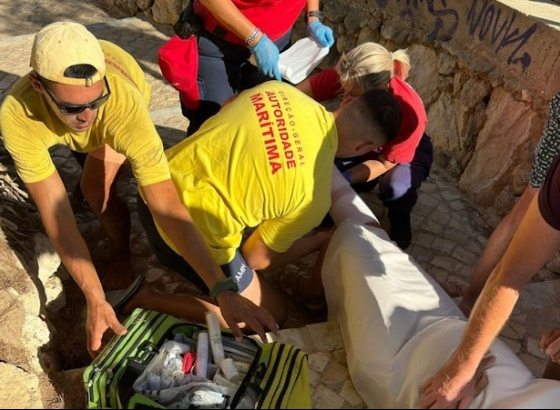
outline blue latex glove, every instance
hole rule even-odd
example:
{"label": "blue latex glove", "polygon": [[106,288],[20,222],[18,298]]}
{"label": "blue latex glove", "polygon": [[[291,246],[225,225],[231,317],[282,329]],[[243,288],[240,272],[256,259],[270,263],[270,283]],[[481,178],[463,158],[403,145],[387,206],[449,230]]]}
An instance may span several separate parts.
{"label": "blue latex glove", "polygon": [[280,81],[282,81],[280,70],[278,65],[279,59],[279,51],[277,46],[268,38],[266,34],[265,33],[257,44],[251,51],[254,55],[256,60],[257,66],[261,72]]}
{"label": "blue latex glove", "polygon": [[333,30],[329,27],[323,24],[319,20],[315,20],[307,26],[307,30],[311,37],[320,43],[325,47],[331,47],[334,43]]}

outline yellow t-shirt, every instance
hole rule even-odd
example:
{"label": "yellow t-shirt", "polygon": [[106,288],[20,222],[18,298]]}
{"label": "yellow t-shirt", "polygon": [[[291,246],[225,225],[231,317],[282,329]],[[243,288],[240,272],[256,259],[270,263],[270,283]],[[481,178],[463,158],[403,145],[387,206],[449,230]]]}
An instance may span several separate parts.
{"label": "yellow t-shirt", "polygon": [[65,145],[76,152],[88,152],[101,147],[106,144],[128,158],[137,181],[141,186],[160,182],[170,177],[162,142],[150,117],[148,106],[150,95],[150,85],[146,82],[141,68],[131,55],[116,45],[105,41],[100,41],[106,57],[107,71],[106,75],[111,91],[111,95],[105,104],[99,108],[97,117],[88,131],[79,133],[71,131],[52,111],[46,100],[34,89],[26,75],[17,81],[4,101],[0,110],[0,132],[5,145],[12,157],[19,175],[25,183],[37,182],[47,178],[53,174],[55,167],[48,150],[55,145]]}
{"label": "yellow t-shirt", "polygon": [[[270,81],[239,94],[235,100],[222,108],[220,112],[206,121],[196,134],[166,150],[173,181],[183,202],[191,214],[219,264],[229,263],[240,244],[244,230],[258,225],[264,241],[275,252],[285,252],[293,243],[319,224],[330,208],[330,193],[333,163],[337,144],[337,135],[333,115],[321,105],[288,84]],[[169,246],[176,250],[169,238],[159,230],[161,235]]]}

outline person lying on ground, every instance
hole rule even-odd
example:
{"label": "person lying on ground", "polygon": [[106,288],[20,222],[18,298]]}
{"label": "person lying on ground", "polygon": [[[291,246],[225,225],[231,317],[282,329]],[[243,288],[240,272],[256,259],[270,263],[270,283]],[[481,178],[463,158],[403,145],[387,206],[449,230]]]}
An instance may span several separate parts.
{"label": "person lying on ground", "polygon": [[[560,213],[558,204],[560,200],[560,156],[557,156],[537,194],[532,200],[503,256],[491,273],[471,313],[459,346],[448,361],[436,372],[429,377],[423,385],[422,398],[422,406],[428,408],[440,408],[452,405],[463,398],[465,394],[464,387],[473,376],[480,362],[510,316],[522,290],[533,276],[560,248]],[[545,334],[541,342],[541,347],[550,358],[545,374],[559,374],[558,369],[560,357],[560,331]]]}
{"label": "person lying on ground", "polygon": [[[333,176],[333,194],[330,212],[337,227],[323,251],[324,258],[320,266],[328,307],[328,319],[339,323],[345,348],[349,374],[355,388],[369,408],[419,408],[425,404],[421,396],[422,385],[427,375],[432,374],[454,354],[468,321],[453,300],[433,278],[392,242],[369,208],[338,172],[339,176]],[[560,401],[560,381],[535,377],[527,367],[504,341],[497,338],[482,353],[483,358],[470,376],[464,378],[464,394],[447,404],[451,408],[557,408]],[[558,329],[552,338],[560,336]]]}

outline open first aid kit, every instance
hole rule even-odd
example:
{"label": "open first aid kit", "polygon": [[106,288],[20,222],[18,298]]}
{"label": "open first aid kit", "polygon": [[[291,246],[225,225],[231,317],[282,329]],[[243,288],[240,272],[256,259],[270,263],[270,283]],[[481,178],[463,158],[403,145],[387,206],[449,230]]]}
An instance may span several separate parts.
{"label": "open first aid kit", "polygon": [[309,382],[307,354],[295,346],[278,342],[261,343],[254,339],[246,336],[238,343],[228,331],[221,329],[215,313],[207,312],[206,325],[187,322],[169,315],[149,310],[135,309],[124,323],[128,331],[125,336],[114,336],[103,350],[84,371],[83,380],[86,393],[87,408],[193,408],[202,409],[293,408],[304,409],[311,408],[311,390]]}

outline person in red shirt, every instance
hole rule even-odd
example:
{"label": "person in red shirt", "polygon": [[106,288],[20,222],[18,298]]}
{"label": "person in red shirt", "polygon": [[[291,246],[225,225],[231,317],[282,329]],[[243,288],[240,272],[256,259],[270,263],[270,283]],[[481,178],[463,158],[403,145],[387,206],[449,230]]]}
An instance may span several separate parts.
{"label": "person in red shirt", "polygon": [[429,174],[433,160],[433,150],[431,139],[424,133],[427,122],[427,117],[422,100],[411,86],[404,81],[408,76],[410,64],[406,50],[398,50],[392,53],[381,45],[373,42],[366,42],[343,54],[336,66],[324,70],[310,77],[297,85],[298,88],[320,102],[342,97],[342,104],[348,99],[374,88],[388,88],[401,104],[402,116],[401,128],[395,140],[373,152],[347,160],[335,160],[337,166],[358,193],[378,186],[380,198],[388,209],[388,217],[390,221],[390,237],[402,250],[410,246],[411,238],[410,213],[418,198],[417,190]]}
{"label": "person in red shirt", "polygon": [[[281,80],[280,70],[278,66],[279,53],[290,47],[293,25],[304,10],[308,34],[325,47],[330,47],[334,43],[333,30],[322,23],[323,14],[319,9],[319,0],[191,0],[190,6],[199,27],[197,34],[198,56],[198,77],[199,100],[193,105],[181,100],[182,114],[189,119],[188,136],[197,130],[203,122],[218,111],[225,101],[242,91],[272,79]],[[256,62],[256,66],[248,62],[252,54]]]}

